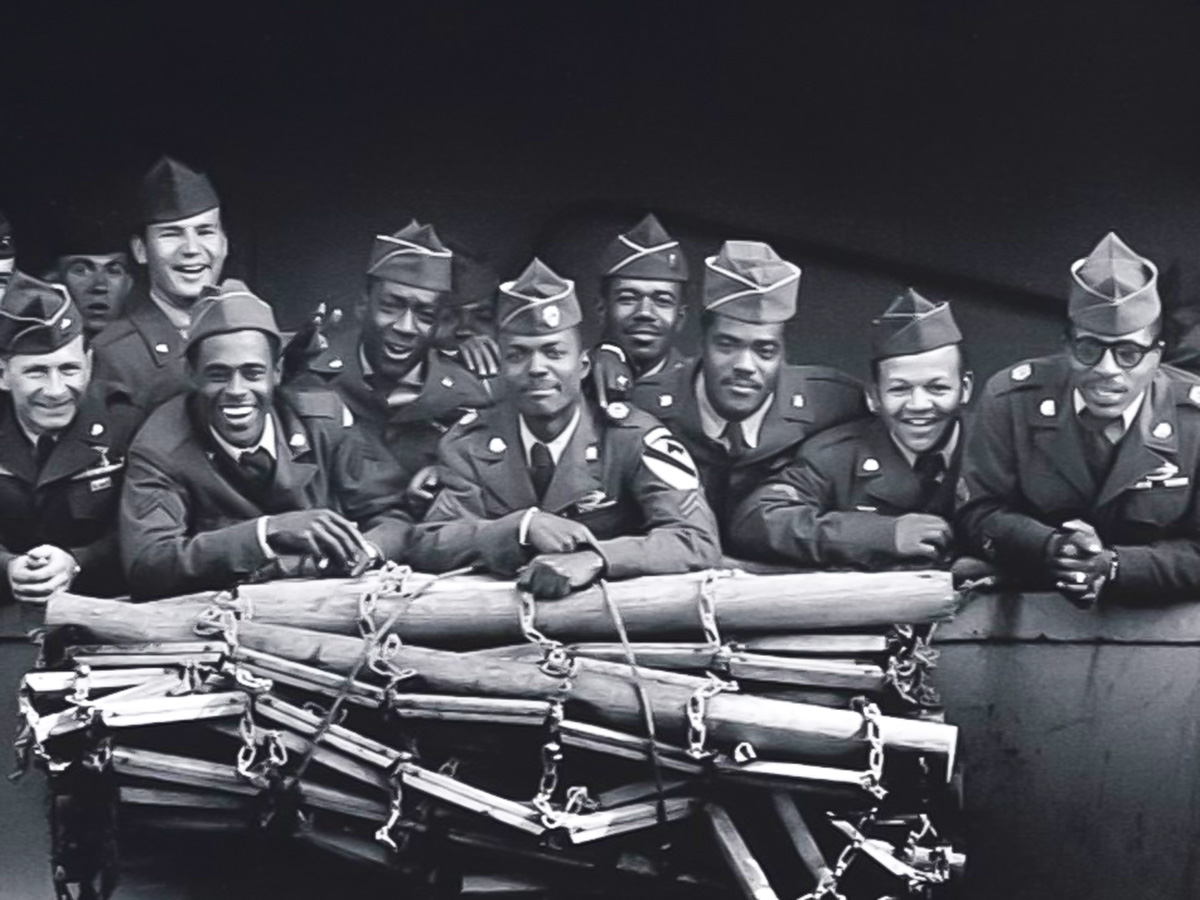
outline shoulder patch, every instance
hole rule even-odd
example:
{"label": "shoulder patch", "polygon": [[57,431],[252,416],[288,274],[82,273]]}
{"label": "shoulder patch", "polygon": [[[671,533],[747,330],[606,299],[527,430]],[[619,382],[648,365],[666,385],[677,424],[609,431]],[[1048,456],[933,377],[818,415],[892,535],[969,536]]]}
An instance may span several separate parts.
{"label": "shoulder patch", "polygon": [[664,427],[650,429],[643,437],[644,448],[642,456],[642,460],[651,472],[675,490],[695,490],[699,488],[699,476],[695,465],[683,444]]}

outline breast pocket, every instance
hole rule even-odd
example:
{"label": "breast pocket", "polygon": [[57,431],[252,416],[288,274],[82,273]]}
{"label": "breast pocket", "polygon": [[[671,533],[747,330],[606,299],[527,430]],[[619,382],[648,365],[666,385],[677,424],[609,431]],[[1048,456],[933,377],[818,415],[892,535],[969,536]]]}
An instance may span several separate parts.
{"label": "breast pocket", "polygon": [[1193,495],[1191,479],[1178,478],[1175,483],[1163,482],[1142,482],[1127,490],[1121,496],[1121,518],[1131,522],[1160,526],[1172,524],[1186,514]]}
{"label": "breast pocket", "polygon": [[81,521],[93,521],[110,519],[114,516],[120,492],[120,480],[117,472],[90,478],[79,479],[71,482],[67,492],[67,504],[72,518]]}

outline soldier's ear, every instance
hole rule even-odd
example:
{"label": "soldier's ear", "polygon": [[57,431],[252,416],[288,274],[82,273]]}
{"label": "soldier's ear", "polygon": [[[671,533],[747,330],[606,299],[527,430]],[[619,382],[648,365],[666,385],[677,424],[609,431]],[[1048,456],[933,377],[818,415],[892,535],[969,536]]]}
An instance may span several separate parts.
{"label": "soldier's ear", "polygon": [[972,396],[974,383],[973,372],[967,371],[963,376],[963,393],[961,403],[965,405],[970,402]]}
{"label": "soldier's ear", "polygon": [[864,387],[864,397],[869,411],[873,414],[877,415],[880,407],[876,385],[872,384]]}
{"label": "soldier's ear", "polygon": [[146,265],[148,260],[145,241],[142,236],[136,234],[131,236],[130,241],[130,247],[133,258],[140,265]]}
{"label": "soldier's ear", "polygon": [[580,353],[580,365],[581,377],[586,379],[590,372],[591,364],[590,351],[586,349]]}

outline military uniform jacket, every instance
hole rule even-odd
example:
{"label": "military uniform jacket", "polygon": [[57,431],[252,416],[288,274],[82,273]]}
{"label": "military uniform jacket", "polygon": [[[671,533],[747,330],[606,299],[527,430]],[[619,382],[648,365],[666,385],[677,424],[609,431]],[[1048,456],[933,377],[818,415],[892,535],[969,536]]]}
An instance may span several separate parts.
{"label": "military uniform jacket", "polygon": [[[71,553],[81,567],[71,590],[95,596],[114,596],[125,592],[117,551],[116,528],[117,509],[125,467],[126,451],[142,415],[119,386],[94,381],[85,394],[76,417],[58,438],[45,464],[38,471],[33,447],[19,426],[7,395],[0,409],[0,567],[6,567],[12,559],[41,544],[52,544]],[[0,579],[0,602],[11,600],[7,578]]]}
{"label": "military uniform jacket", "polygon": [[795,459],[774,480],[755,490],[739,507],[732,522],[733,553],[747,558],[817,567],[883,568],[912,562],[896,555],[894,537],[896,518],[907,513],[926,513],[952,519],[955,487],[965,438],[961,433],[946,472],[932,497],[924,498],[920,480],[878,416],[870,416],[832,428],[803,443]]}
{"label": "military uniform jacket", "polygon": [[830,366],[783,366],[771,406],[762,424],[758,446],[733,459],[723,444],[707,437],[703,430],[695,390],[700,360],[688,366],[668,370],[659,384],[636,384],[632,395],[636,405],[658,418],[680,438],[698,465],[707,496],[728,541],[730,519],[735,509],[752,490],[779,472],[791,460],[797,445],[816,432],[867,414],[862,386],[856,379]]}
{"label": "military uniform jacket", "polygon": [[1078,518],[1092,525],[1105,545],[1117,549],[1119,575],[1111,589],[1142,595],[1200,595],[1200,505],[1197,501],[1197,468],[1200,463],[1200,378],[1164,364],[1148,388],[1141,410],[1117,446],[1113,466],[1101,485],[1089,473],[1069,381],[1069,364],[1064,355],[1026,361],[999,372],[989,380],[968,439],[957,520],[969,549],[1014,572],[1039,572],[1038,586],[1047,586],[1048,578],[1040,569],[1050,537],[1063,522]]}
{"label": "military uniform jacket", "polygon": [[337,391],[362,427],[375,435],[407,471],[414,473],[424,466],[436,463],[438,442],[468,409],[486,407],[493,403],[491,385],[480,379],[451,357],[431,349],[427,356],[424,386],[417,398],[401,406],[389,408],[384,394],[373,389],[363,372],[360,351],[361,329],[349,328],[333,333],[328,348],[309,362],[305,370],[289,382],[298,387],[325,386]]}
{"label": "military uniform jacket", "polygon": [[196,424],[191,394],[176,397],[158,408],[148,419],[130,449],[128,470],[120,511],[121,556],[133,595],[142,598],[224,588],[252,578],[275,577],[296,570],[296,559],[282,559],[270,564],[256,538],[256,520],[261,516],[326,506],[360,525],[366,539],[375,543],[389,560],[402,556],[411,523],[397,507],[409,477],[372,437],[353,426],[339,397],[328,391],[280,391],[274,405],[277,456],[273,483],[262,497],[248,490],[229,454],[217,446],[207,428]]}
{"label": "military uniform jacket", "polygon": [[440,571],[474,564],[499,574],[511,574],[528,561],[530,550],[519,544],[519,524],[526,510],[534,507],[587,524],[599,541],[598,549],[606,557],[608,577],[616,579],[640,575],[677,573],[711,567],[721,560],[715,520],[701,493],[695,467],[682,445],[653,417],[621,404],[610,404],[607,413],[586,402],[576,431],[564,449],[542,503],[538,503],[530,476],[515,409],[508,403],[468,415],[441,441],[441,464],[457,476],[442,489],[415,533],[411,559],[417,569]]}
{"label": "military uniform jacket", "polygon": [[106,326],[93,340],[95,375],[97,379],[119,383],[129,391],[134,403],[148,414],[164,401],[184,391],[189,385],[183,337],[149,296],[144,287],[138,285],[131,294],[126,313]]}

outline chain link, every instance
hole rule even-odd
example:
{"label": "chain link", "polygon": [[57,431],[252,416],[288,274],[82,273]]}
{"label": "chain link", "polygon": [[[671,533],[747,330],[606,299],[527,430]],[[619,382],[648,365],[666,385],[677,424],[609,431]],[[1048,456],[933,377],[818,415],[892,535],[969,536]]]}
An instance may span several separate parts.
{"label": "chain link", "polygon": [[[392,833],[402,817],[403,793],[403,786],[402,777],[397,773],[391,780],[391,795],[388,820],[374,833],[375,840],[385,845],[394,853],[399,853],[402,848],[393,837]],[[409,835],[407,832],[402,838],[402,843],[406,846]]]}
{"label": "chain link", "polygon": [[531,592],[518,589],[519,610],[519,623],[524,637],[530,642],[538,646],[543,651],[543,659],[540,667],[543,672],[554,677],[569,678],[574,675],[578,664],[562,643],[546,636],[536,628],[536,600]]}
{"label": "chain link", "polygon": [[706,718],[708,702],[717,695],[723,692],[733,692],[738,690],[738,684],[725,681],[708,672],[708,681],[696,689],[689,697],[685,709],[688,726],[688,743],[687,754],[694,759],[699,760],[711,757],[713,752],[704,749],[707,738],[707,727]]}

